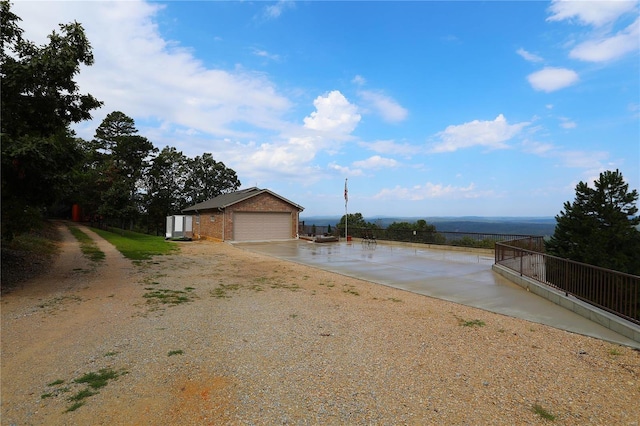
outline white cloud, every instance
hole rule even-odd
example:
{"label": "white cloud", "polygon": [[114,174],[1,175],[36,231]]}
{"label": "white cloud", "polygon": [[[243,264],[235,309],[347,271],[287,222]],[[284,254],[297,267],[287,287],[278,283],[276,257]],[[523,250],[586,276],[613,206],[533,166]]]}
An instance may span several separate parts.
{"label": "white cloud", "polygon": [[608,152],[598,151],[561,151],[563,152],[558,152],[556,156],[562,160],[562,166],[566,167],[588,169],[600,169],[603,167],[603,163],[609,156]]}
{"label": "white cloud", "polygon": [[541,62],[545,59],[537,55],[531,53],[522,48],[520,48],[515,52],[529,62]]}
{"label": "white cloud", "polygon": [[565,129],[572,129],[577,127],[577,124],[573,121],[568,118],[564,117],[560,117],[560,126]]}
{"label": "white cloud", "polygon": [[524,152],[542,156],[554,150],[556,148],[552,144],[526,140],[522,142],[522,147]]}
{"label": "white cloud", "polygon": [[253,54],[257,56],[272,60],[277,61],[280,59],[280,55],[270,53],[267,51],[255,48],[253,50]]}
{"label": "white cloud", "polygon": [[362,86],[366,84],[366,79],[360,75],[356,75],[352,80],[352,84],[353,83],[359,86]]}
{"label": "white cloud", "polygon": [[275,4],[264,7],[264,16],[269,19],[274,19],[279,17],[283,12],[286,8],[290,8],[295,7],[295,2],[288,0],[280,0]]}
{"label": "white cloud", "polygon": [[509,146],[505,143],[514,137],[531,123],[525,122],[510,125],[501,113],[494,121],[483,121],[477,120],[459,125],[453,125],[449,126],[443,131],[438,133],[437,136],[441,141],[432,148],[432,152],[452,152],[463,148],[467,148],[475,146],[481,146],[493,149],[503,149]]}
{"label": "white cloud", "polygon": [[393,168],[398,166],[399,164],[396,160],[375,155],[365,160],[357,161],[353,162],[353,166],[364,169],[372,169]]}
{"label": "white cloud", "polygon": [[475,184],[473,183],[466,187],[459,187],[450,185],[436,184],[429,182],[423,185],[416,185],[412,187],[405,187],[397,186],[393,188],[384,188],[373,197],[374,199],[385,200],[403,200],[418,201],[431,198],[447,198],[451,199],[460,198],[476,198],[482,195],[475,192]]}
{"label": "white cloud", "polygon": [[408,115],[408,111],[392,98],[381,93],[367,90],[363,90],[358,93],[361,98],[367,103],[367,107],[369,107],[376,111],[383,119],[384,121],[394,123],[402,121],[406,119]]}
{"label": "white cloud", "polygon": [[372,142],[361,142],[360,145],[372,151],[383,154],[392,154],[410,157],[423,151],[422,147],[405,143],[398,143],[392,140],[380,140]]}
{"label": "white cloud", "polygon": [[581,43],[571,50],[569,54],[571,58],[592,62],[603,62],[617,59],[631,52],[637,52],[640,48],[640,18],[630,25],[613,36],[604,36]]}
{"label": "white cloud", "polygon": [[309,116],[304,118],[304,127],[308,129],[337,134],[347,135],[355,129],[361,118],[357,111],[357,107],[349,102],[339,91],[335,90],[324,96],[319,96],[313,101],[317,111],[312,112]]}
{"label": "white cloud", "polygon": [[576,19],[582,24],[591,25],[598,27],[611,23],[621,16],[634,10],[637,6],[637,1],[587,1],[565,0],[554,0],[549,7],[551,14],[546,21],[558,21]]}
{"label": "white cloud", "polygon": [[[91,127],[84,123],[84,128],[96,128],[101,118],[111,111],[119,110],[139,120],[149,119],[170,123],[169,128],[185,128],[215,136],[235,136],[246,135],[256,128],[278,130],[286,125],[281,118],[292,105],[264,75],[239,68],[234,70],[207,68],[186,48],[163,38],[155,21],[162,10],[161,6],[138,1],[114,2],[17,2],[13,11],[24,19],[21,24],[27,38],[43,44],[47,34],[58,27],[58,23],[76,20],[82,24],[93,49],[95,64],[90,67],[84,67],[77,78],[82,93],[90,93],[106,104],[102,109],[94,112],[95,119]],[[91,138],[92,134],[78,134],[82,137]]]}
{"label": "white cloud", "polygon": [[545,67],[544,69],[530,74],[527,78],[532,87],[537,91],[552,92],[567,87],[575,83],[579,80],[578,74],[574,71],[569,69],[563,68]]}

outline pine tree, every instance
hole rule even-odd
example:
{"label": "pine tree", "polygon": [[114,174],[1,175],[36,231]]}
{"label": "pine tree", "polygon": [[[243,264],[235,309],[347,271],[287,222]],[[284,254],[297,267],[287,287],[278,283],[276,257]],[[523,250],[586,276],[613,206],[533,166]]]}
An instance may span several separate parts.
{"label": "pine tree", "polygon": [[564,202],[564,210],[556,218],[557,223],[554,234],[546,244],[546,249],[549,254],[589,264],[632,274],[640,275],[640,231],[638,227],[640,219],[636,205],[639,193],[635,190],[629,192],[629,185],[625,183],[621,172],[604,171],[594,183],[594,188],[590,188],[586,183],[580,181],[576,187],[576,197],[573,203]]}

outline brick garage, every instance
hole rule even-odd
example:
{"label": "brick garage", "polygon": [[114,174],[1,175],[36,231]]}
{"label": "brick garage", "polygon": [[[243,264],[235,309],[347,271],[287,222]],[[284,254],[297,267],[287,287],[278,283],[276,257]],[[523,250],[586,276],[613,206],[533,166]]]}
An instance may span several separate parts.
{"label": "brick garage", "polygon": [[203,238],[218,241],[253,241],[287,239],[297,238],[299,214],[304,208],[269,190],[254,187],[220,196],[184,209],[183,213],[193,215],[193,232],[194,238]]}

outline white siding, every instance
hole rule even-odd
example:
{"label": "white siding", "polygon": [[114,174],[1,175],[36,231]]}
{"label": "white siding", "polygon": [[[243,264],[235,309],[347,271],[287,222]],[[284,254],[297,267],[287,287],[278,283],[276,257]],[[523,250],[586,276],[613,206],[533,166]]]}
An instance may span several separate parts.
{"label": "white siding", "polygon": [[291,234],[292,226],[292,213],[262,212],[238,212],[234,214],[233,224],[234,238],[235,241],[255,241],[281,239],[288,239],[292,238]]}

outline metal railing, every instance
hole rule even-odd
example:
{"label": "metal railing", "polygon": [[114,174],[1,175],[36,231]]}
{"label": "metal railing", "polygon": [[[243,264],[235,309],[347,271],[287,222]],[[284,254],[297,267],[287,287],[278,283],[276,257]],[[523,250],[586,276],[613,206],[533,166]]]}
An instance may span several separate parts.
{"label": "metal railing", "polygon": [[[437,231],[421,230],[399,229],[393,229],[354,227],[349,226],[348,231],[350,236],[357,238],[374,238],[380,241],[394,241],[416,243],[431,244],[493,249],[496,242],[527,238],[529,236],[510,234]],[[301,235],[313,234],[320,235],[327,233],[328,229],[326,226],[313,226],[300,224],[299,231]],[[344,228],[340,227],[331,227],[331,234],[337,236],[344,236]]]}
{"label": "metal railing", "polygon": [[[526,238],[524,239],[495,243],[495,263],[506,267],[534,280],[572,295],[584,301],[640,325],[640,276],[623,273],[545,254],[543,242],[538,243]],[[542,244],[541,248],[536,244]]]}

